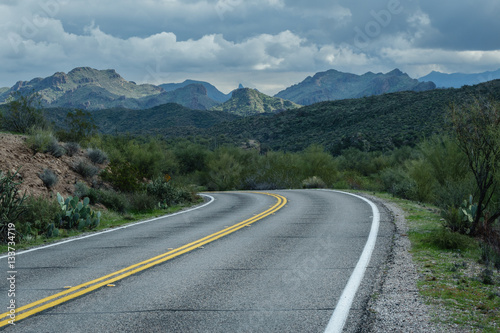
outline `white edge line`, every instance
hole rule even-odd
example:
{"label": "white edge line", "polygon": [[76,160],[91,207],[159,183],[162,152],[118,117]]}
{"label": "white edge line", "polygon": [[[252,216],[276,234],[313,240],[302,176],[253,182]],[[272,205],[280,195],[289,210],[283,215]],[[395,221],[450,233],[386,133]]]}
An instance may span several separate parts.
{"label": "white edge line", "polygon": [[368,203],[372,207],[373,214],[371,230],[364,248],[359,260],[348,281],[342,293],[333,313],[325,330],[325,333],[341,333],[345,324],[356,293],[360,285],[374,249],[378,233],[380,221],[380,214],[377,206],[371,201],[361,196],[347,192],[337,191],[333,191],[336,192],[350,195],[361,199]]}
{"label": "white edge line", "polygon": [[[16,252],[16,256],[22,254],[52,247],[60,245],[71,242],[80,240],[115,231],[135,226],[142,224],[152,222],[161,219],[167,218],[181,214],[187,213],[204,207],[212,203],[215,199],[214,197],[206,194],[198,194],[209,198],[210,200],[202,205],[196,207],[170,214],[151,219],[133,223],[123,226],[102,231],[79,237],[74,238],[43,246],[37,247],[30,249],[18,252]],[[8,255],[0,256],[0,260],[9,256]]]}

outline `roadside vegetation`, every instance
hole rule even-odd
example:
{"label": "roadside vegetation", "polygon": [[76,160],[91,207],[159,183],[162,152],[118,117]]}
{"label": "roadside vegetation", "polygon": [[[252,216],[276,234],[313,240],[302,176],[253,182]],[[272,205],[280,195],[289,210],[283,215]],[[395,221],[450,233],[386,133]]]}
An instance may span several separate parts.
{"label": "roadside vegetation", "polygon": [[500,325],[500,275],[498,271],[500,267],[500,256],[484,242],[479,239],[455,232],[443,227],[446,223],[441,216],[440,209],[435,206],[397,198],[388,194],[376,193],[377,196],[394,202],[405,211],[408,228],[408,235],[412,244],[412,255],[420,277],[418,288],[433,310],[431,314],[434,321],[443,324],[451,330],[471,332],[498,332]]}
{"label": "roadside vegetation", "polygon": [[[55,157],[83,150],[85,158],[73,166],[88,182],[76,184],[72,198],[45,199],[26,196],[17,190],[19,180],[9,172],[0,175],[0,226],[2,234],[9,223],[15,223],[19,239],[27,243],[44,241],[52,237],[66,237],[80,231],[112,226],[139,218],[159,215],[200,200],[196,192],[203,190],[263,190],[297,188],[328,188],[371,191],[391,196],[407,211],[414,254],[420,265],[423,278],[420,284],[421,292],[435,302],[452,310],[454,315],[446,320],[487,332],[497,330],[500,323],[500,183],[500,104],[493,100],[468,98],[443,110],[444,119],[428,119],[443,125],[441,130],[411,145],[377,148],[363,138],[345,140],[333,150],[315,143],[300,151],[273,150],[258,143],[221,144],[229,141],[223,137],[160,138],[123,135],[100,135],[90,112],[76,111],[67,115],[66,126],[55,130],[42,121],[43,126],[36,126],[37,122],[29,121],[22,131],[12,125],[11,118],[20,116],[16,108],[33,103],[21,96],[0,118],[0,124],[5,130],[29,134],[27,143],[32,150],[51,154]],[[58,181],[49,170],[39,175],[48,188]],[[78,210],[86,211],[85,219]]]}
{"label": "roadside vegetation", "polygon": [[[6,251],[8,242],[15,239],[16,249],[19,249],[70,236],[86,231],[112,227],[137,220],[161,215],[178,210],[185,206],[200,202],[201,198],[197,195],[194,187],[180,184],[169,175],[176,167],[169,162],[168,156],[172,155],[158,139],[138,140],[125,137],[112,137],[102,138],[97,133],[97,126],[94,122],[90,113],[81,110],[70,113],[66,116],[67,129],[55,129],[44,119],[43,110],[39,106],[39,96],[35,94],[29,96],[17,95],[15,100],[1,112],[0,127],[8,132],[26,135],[26,146],[34,153],[51,154],[55,159],[65,155],[71,156],[75,155],[79,156],[71,167],[74,171],[82,176],[85,182],[76,182],[73,195],[65,197],[55,192],[50,197],[40,196],[36,197],[20,191],[20,186],[23,181],[17,171],[7,170],[0,171],[0,250]],[[50,169],[45,169],[37,175],[49,191],[59,182],[63,181]],[[15,229],[15,237],[8,233]]]}

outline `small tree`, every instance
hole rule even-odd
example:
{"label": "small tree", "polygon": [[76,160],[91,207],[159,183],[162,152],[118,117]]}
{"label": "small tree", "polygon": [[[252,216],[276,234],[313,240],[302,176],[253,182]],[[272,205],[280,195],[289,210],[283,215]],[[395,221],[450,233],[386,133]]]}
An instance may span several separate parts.
{"label": "small tree", "polygon": [[18,92],[11,95],[11,99],[3,116],[3,121],[2,125],[5,130],[23,133],[27,133],[32,127],[45,129],[49,126],[43,114],[43,110],[41,107],[41,96],[37,93],[33,93],[29,95],[24,95]]}
{"label": "small tree", "polygon": [[[472,102],[461,105],[451,105],[449,112],[451,123],[460,147],[465,153],[467,157],[470,170],[474,175],[477,184],[478,194],[477,210],[472,223],[470,231],[472,235],[477,235],[479,231],[478,228],[484,215],[486,209],[492,198],[498,185],[498,181],[494,174],[499,170],[500,160],[500,103],[493,101],[486,101],[475,99]],[[496,219],[500,217],[500,209],[483,218],[485,225],[488,228]]]}
{"label": "small tree", "polygon": [[80,142],[84,142],[89,140],[93,135],[97,133],[98,128],[90,112],[78,109],[77,111],[67,113],[65,122],[68,128],[67,132],[63,133],[62,137],[67,141]]}

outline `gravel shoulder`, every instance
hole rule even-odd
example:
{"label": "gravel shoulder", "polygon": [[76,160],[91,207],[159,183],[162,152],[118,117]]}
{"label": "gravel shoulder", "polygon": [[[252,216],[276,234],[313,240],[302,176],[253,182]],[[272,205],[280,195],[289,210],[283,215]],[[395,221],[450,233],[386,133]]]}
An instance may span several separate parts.
{"label": "gravel shoulder", "polygon": [[386,207],[392,215],[395,226],[395,230],[392,249],[385,267],[380,273],[376,282],[373,295],[368,304],[365,325],[361,328],[360,332],[375,332],[379,333],[394,332],[457,332],[456,328],[451,330],[431,321],[431,314],[437,310],[426,304],[417,287],[417,283],[419,276],[410,252],[411,244],[407,235],[408,229],[404,211],[394,203],[373,196],[365,195],[369,199]]}

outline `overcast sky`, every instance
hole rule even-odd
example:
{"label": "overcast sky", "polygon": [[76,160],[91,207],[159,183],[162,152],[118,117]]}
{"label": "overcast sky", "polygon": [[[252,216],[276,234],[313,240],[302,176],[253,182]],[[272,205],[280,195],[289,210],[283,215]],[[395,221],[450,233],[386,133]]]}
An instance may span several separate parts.
{"label": "overcast sky", "polygon": [[95,0],[0,0],[0,87],[11,86],[17,81],[49,76],[57,72],[67,72],[76,67],[87,66],[99,69],[114,69],[126,79],[141,83],[160,84],[195,79],[209,81],[225,93],[235,88],[239,83],[272,94],[317,72],[332,69],[359,74],[367,72],[387,72],[397,67],[416,79],[432,71],[476,73],[500,68],[500,0],[286,0],[125,0],[117,1]]}

